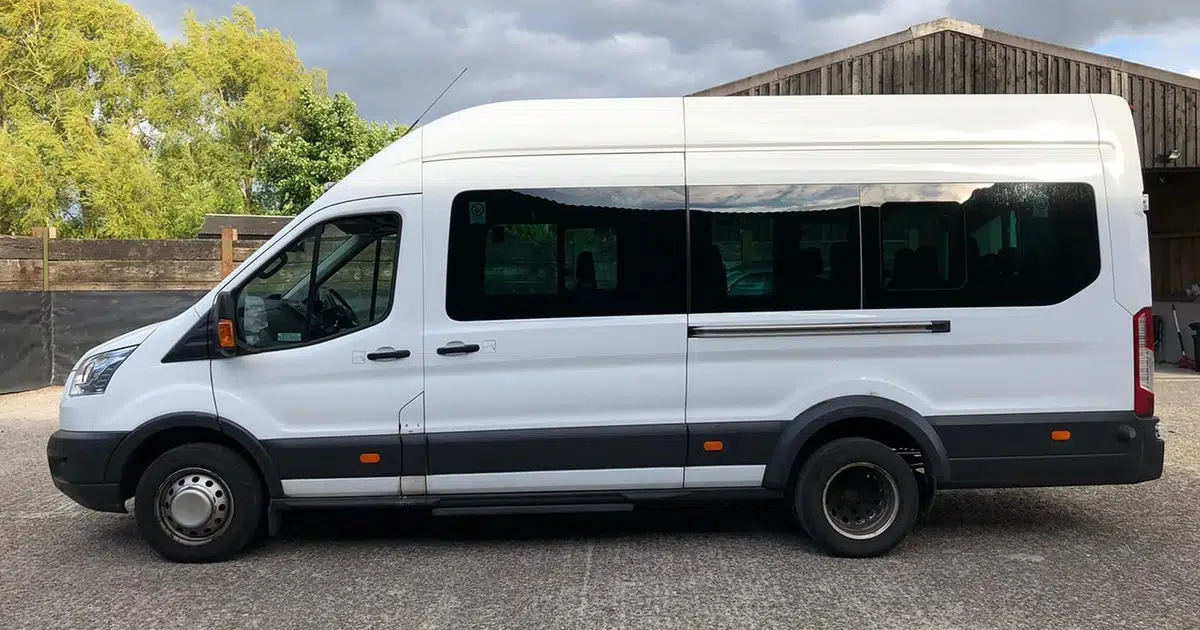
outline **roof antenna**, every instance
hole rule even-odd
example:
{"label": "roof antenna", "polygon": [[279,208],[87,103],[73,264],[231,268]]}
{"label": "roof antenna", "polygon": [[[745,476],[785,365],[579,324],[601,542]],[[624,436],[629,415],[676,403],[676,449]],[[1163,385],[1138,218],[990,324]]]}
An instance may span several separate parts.
{"label": "roof antenna", "polygon": [[464,68],[429,105],[406,130],[400,137],[401,138],[411,131],[428,112],[461,77],[467,70],[465,66]]}

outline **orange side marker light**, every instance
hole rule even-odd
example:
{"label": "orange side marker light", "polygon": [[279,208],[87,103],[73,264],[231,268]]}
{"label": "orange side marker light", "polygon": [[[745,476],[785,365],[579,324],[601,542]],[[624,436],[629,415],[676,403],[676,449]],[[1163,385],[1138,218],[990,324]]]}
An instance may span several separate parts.
{"label": "orange side marker light", "polygon": [[1051,439],[1054,441],[1068,441],[1071,437],[1071,432],[1066,430],[1058,430],[1051,433]]}
{"label": "orange side marker light", "polygon": [[703,447],[706,452],[718,452],[723,450],[723,442],[716,440],[712,440],[710,441],[706,441],[703,443]]}
{"label": "orange side marker light", "polygon": [[222,349],[233,349],[236,347],[234,331],[234,325],[232,320],[224,319],[220,319],[218,323],[217,331],[219,344]]}
{"label": "orange side marker light", "polygon": [[364,453],[359,456],[360,463],[367,464],[376,464],[380,462],[381,458],[380,454],[376,453]]}

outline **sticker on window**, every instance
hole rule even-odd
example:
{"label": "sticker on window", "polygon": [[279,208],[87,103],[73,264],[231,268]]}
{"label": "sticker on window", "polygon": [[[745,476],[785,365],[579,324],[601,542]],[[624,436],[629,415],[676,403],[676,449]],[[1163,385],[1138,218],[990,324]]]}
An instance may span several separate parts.
{"label": "sticker on window", "polygon": [[297,332],[279,332],[277,335],[277,341],[282,342],[297,342],[301,341],[302,337],[301,333]]}
{"label": "sticker on window", "polygon": [[469,202],[469,207],[470,224],[486,224],[486,206],[485,202]]}
{"label": "sticker on window", "polygon": [[1035,194],[1032,200],[1032,214],[1034,218],[1047,218],[1049,215],[1049,200],[1045,194],[1041,193],[1042,194]]}

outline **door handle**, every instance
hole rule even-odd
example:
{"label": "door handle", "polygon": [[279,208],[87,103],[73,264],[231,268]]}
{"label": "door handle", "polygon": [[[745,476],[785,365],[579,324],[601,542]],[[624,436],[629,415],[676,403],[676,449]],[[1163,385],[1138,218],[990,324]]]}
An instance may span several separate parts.
{"label": "door handle", "polygon": [[373,361],[395,359],[402,359],[411,356],[411,352],[408,350],[381,350],[380,350],[366,354],[366,358]]}
{"label": "door handle", "polygon": [[467,354],[477,352],[481,349],[478,344],[463,344],[460,342],[452,342],[452,343],[438,348],[436,352],[440,355],[448,355]]}

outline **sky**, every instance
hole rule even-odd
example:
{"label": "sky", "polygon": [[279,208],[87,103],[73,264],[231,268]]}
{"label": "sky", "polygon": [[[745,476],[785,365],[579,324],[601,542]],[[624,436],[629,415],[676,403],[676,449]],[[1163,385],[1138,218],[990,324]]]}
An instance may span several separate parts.
{"label": "sky", "polygon": [[[464,67],[468,71],[429,113],[424,121],[473,105],[500,100],[535,98],[683,95],[891,33],[934,19],[952,17],[1026,37],[1089,50],[1200,77],[1200,0],[241,0],[255,13],[260,28],[276,29],[294,41],[303,64],[327,69],[331,91],[347,91],[365,118],[409,125]],[[190,7],[204,20],[231,14],[233,3],[222,0],[125,0],[147,17],[167,41],[179,37],[184,13]]]}

